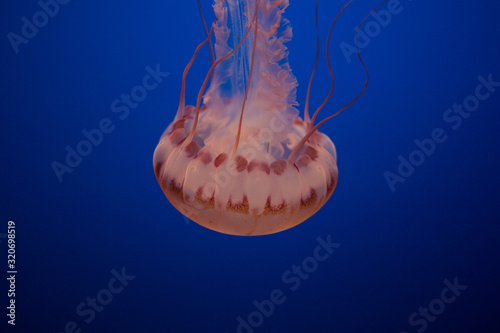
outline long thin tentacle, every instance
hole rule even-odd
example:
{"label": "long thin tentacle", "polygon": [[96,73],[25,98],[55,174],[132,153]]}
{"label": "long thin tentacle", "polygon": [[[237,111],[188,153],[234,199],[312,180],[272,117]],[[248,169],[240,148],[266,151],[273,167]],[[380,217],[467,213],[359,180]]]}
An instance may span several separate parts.
{"label": "long thin tentacle", "polygon": [[[202,98],[210,77],[218,64],[232,56],[241,46],[251,30],[257,14],[257,10],[252,19],[252,24],[248,28],[244,35],[237,46],[229,53],[225,56],[217,59],[210,69],[201,87],[198,95],[196,107],[195,112],[195,116],[193,124],[191,131],[189,135],[184,142],[184,146],[190,143],[194,137],[198,122],[201,103]],[[258,0],[257,7],[260,5],[261,0]]]}
{"label": "long thin tentacle", "polygon": [[307,95],[304,110],[304,118],[305,122],[309,123],[310,119],[309,110],[309,103],[312,85],[316,70],[319,61],[320,49],[320,39],[319,35],[318,16],[318,8],[319,0],[316,1],[315,12],[316,37],[317,42],[316,55],[315,61],[312,73],[310,79],[308,87]]}
{"label": "long thin tentacle", "polygon": [[369,79],[369,74],[367,68],[362,59],[359,48],[359,32],[362,25],[366,20],[370,16],[376,11],[384,4],[389,0],[385,0],[373,10],[362,20],[358,26],[356,33],[356,44],[357,54],[360,61],[365,71],[367,77],[365,83],[361,92],[352,100],[334,114],[324,119],[308,131],[305,135],[299,142],[292,151],[288,159],[288,163],[290,164],[294,163],[303,147],[312,134],[318,130],[325,122],[339,114],[341,112],[349,107],[361,97],[364,93],[367,87]]}
{"label": "long thin tentacle", "polygon": [[201,43],[198,46],[195,51],[193,56],[188,64],[185,69],[183,73],[181,92],[180,100],[178,109],[177,114],[175,119],[179,119],[183,115],[185,107],[185,94],[186,80],[188,73],[196,58],[199,52],[203,45],[207,43],[210,39],[213,33],[213,27],[212,27],[205,40]]}
{"label": "long thin tentacle", "polygon": [[[257,42],[259,24],[258,21],[258,15],[255,15],[255,21],[251,24],[255,23],[255,30],[253,46],[249,77],[245,93],[241,112],[239,121],[238,130],[235,142],[233,149],[231,153],[231,157],[234,157],[236,153],[240,140],[242,125],[244,111],[249,91],[252,79],[255,59],[256,46]],[[255,10],[258,11],[258,4]]]}
{"label": "long thin tentacle", "polygon": [[[200,13],[203,23],[204,27],[207,37],[209,37],[209,31],[207,27],[200,0],[198,0],[198,5]],[[210,54],[211,62],[211,66],[212,66],[215,60],[214,51],[211,39],[209,39]]]}
{"label": "long thin tentacle", "polygon": [[345,9],[353,0],[350,0],[338,13],[333,22],[330,28],[327,40],[326,49],[326,56],[328,67],[329,72],[332,79],[332,85],[329,93],[323,102],[320,106],[315,112],[309,124],[309,128],[313,127],[317,116],[320,110],[324,107],[331,97],[333,93],[335,85],[335,81],[331,65],[330,59],[329,46],[332,33],[334,26],[340,15]]}

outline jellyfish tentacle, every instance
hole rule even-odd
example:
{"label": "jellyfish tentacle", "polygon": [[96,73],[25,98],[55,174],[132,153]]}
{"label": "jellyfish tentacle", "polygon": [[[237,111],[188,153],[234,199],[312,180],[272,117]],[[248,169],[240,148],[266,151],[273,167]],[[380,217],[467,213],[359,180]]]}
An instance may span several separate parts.
{"label": "jellyfish tentacle", "polygon": [[319,61],[320,49],[320,39],[319,35],[318,16],[318,8],[319,0],[316,1],[315,10],[315,16],[316,34],[317,46],[316,50],[316,54],[314,66],[311,75],[309,83],[304,110],[304,121],[308,123],[310,122],[309,107],[310,96],[312,87],[313,80],[316,72],[317,66]]}
{"label": "jellyfish tentacle", "polygon": [[195,51],[193,56],[188,64],[185,69],[183,73],[181,92],[181,93],[178,110],[175,119],[177,120],[181,118],[183,116],[185,107],[185,97],[186,79],[190,69],[192,66],[199,52],[203,46],[204,45],[209,41],[213,33],[213,26],[210,31],[207,35],[207,37],[203,42],[199,44]]}
{"label": "jellyfish tentacle", "polygon": [[[207,37],[211,37],[212,32],[209,35],[209,30],[208,30],[206,22],[201,5],[200,0],[198,0],[198,5],[200,13],[203,23],[204,27]],[[212,66],[215,60],[214,55],[214,51],[212,43],[211,38],[210,38],[208,42],[209,43],[210,51],[211,66]]]}
{"label": "jellyfish tentacle", "polygon": [[[329,119],[322,120],[311,132],[310,119],[317,106],[312,98],[308,99],[307,121],[302,120],[296,107],[296,88],[298,83],[291,70],[288,60],[288,48],[284,45],[293,37],[290,22],[282,15],[289,4],[289,0],[215,0],[214,9],[216,20],[213,26],[215,61],[207,70],[208,74],[195,102],[186,107],[181,118],[169,125],[161,137],[153,157],[154,172],[163,192],[176,209],[202,226],[224,233],[236,235],[260,235],[274,233],[291,228],[312,216],[328,201],[337,185],[338,177],[336,147],[329,137],[317,129]],[[322,44],[315,63],[308,90],[309,97],[313,97],[312,82],[319,67],[319,54],[324,58]],[[321,41],[318,18],[315,36]],[[316,0],[316,16],[319,17],[319,0]],[[349,0],[344,0],[337,10]]]}
{"label": "jellyfish tentacle", "polygon": [[[195,110],[195,115],[194,120],[189,136],[185,140],[182,147],[186,147],[193,140],[198,122],[201,103],[202,98],[210,77],[213,73],[218,64],[232,56],[241,46],[247,37],[253,26],[253,22],[255,21],[255,17],[257,14],[257,10],[252,18],[252,22],[246,31],[243,37],[234,49],[226,55],[215,61],[215,62],[210,69],[201,87],[198,95],[197,102]],[[261,0],[258,0],[257,7],[260,5]]]}
{"label": "jellyfish tentacle", "polygon": [[309,129],[313,127],[317,116],[319,112],[327,103],[331,97],[333,93],[335,85],[335,81],[332,68],[331,65],[329,47],[330,42],[333,29],[338,19],[341,14],[345,9],[353,0],[350,0],[349,2],[345,4],[343,8],[339,11],[332,24],[330,28],[329,33],[327,38],[326,51],[326,56],[328,68],[330,75],[332,79],[332,85],[329,93],[323,102],[318,108],[315,112],[309,124]]}
{"label": "jellyfish tentacle", "polygon": [[[255,56],[259,25],[258,20],[258,15],[255,15],[254,21],[251,25],[255,24],[255,30],[253,47],[252,54],[250,69],[249,74],[247,85],[243,101],[242,110],[241,110],[239,122],[237,134],[234,146],[230,156],[234,158],[235,154],[236,154],[240,139],[242,126],[243,116],[246,103],[252,79],[255,60]],[[259,4],[257,3],[255,10],[257,14]]]}
{"label": "jellyfish tentacle", "polygon": [[366,75],[366,80],[363,88],[361,92],[352,100],[334,114],[331,116],[326,119],[329,119],[337,115],[341,112],[349,107],[361,97],[364,93],[367,87],[369,80],[369,73],[367,68],[361,56],[359,46],[359,35],[360,29],[364,22],[375,12],[383,5],[389,1],[390,0],[385,0],[381,3],[366,16],[363,19],[360,23],[357,28],[356,35],[356,45],[357,55],[360,62],[363,67],[364,70]]}
{"label": "jellyfish tentacle", "polygon": [[357,28],[356,35],[356,44],[357,54],[360,61],[365,71],[366,75],[366,80],[363,87],[362,91],[354,98],[348,103],[331,116],[329,116],[321,121],[316,125],[309,130],[294,148],[289,156],[288,161],[289,164],[294,164],[300,152],[307,141],[319,128],[321,126],[327,121],[337,115],[341,112],[349,107],[359,99],[364,93],[367,87],[369,80],[369,73],[367,68],[361,56],[359,48],[359,32],[361,27],[368,17],[378,10],[382,6],[389,0],[385,0],[380,4],[367,15],[360,23]]}

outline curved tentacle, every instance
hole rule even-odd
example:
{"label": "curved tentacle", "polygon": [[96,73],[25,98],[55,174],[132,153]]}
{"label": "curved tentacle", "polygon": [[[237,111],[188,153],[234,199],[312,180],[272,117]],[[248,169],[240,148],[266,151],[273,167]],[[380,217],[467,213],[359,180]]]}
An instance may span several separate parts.
{"label": "curved tentacle", "polygon": [[[243,37],[235,48],[225,56],[217,60],[212,66],[207,74],[206,78],[201,87],[198,95],[196,107],[195,112],[195,116],[193,124],[191,131],[189,135],[184,142],[184,146],[190,143],[194,137],[196,129],[198,122],[201,103],[202,98],[210,77],[213,73],[215,69],[218,64],[232,56],[241,46],[251,30],[253,26],[253,22],[255,21],[255,17],[257,14],[257,10],[252,19],[252,23],[248,28]],[[258,0],[257,5],[259,7],[261,0]]]}
{"label": "curved tentacle", "polygon": [[332,79],[332,85],[329,93],[323,102],[318,108],[315,112],[309,124],[309,128],[313,127],[317,116],[320,110],[324,107],[331,97],[333,93],[335,85],[335,81],[330,61],[329,46],[333,28],[340,15],[345,9],[353,0],[350,0],[338,13],[333,22],[329,31],[326,48],[326,56],[328,67],[329,72]]}
{"label": "curved tentacle", "polygon": [[320,50],[320,39],[319,35],[318,16],[318,8],[319,0],[316,1],[315,12],[316,37],[317,42],[316,55],[315,61],[312,73],[310,78],[306,99],[304,110],[304,119],[307,123],[310,121],[309,108],[309,103],[312,85],[315,74],[319,60]]}
{"label": "curved tentacle", "polygon": [[[259,25],[258,20],[258,15],[255,15],[255,30],[253,48],[249,76],[245,93],[243,101],[242,109],[240,115],[238,130],[235,142],[233,149],[231,153],[232,158],[236,153],[240,140],[242,124],[243,119],[243,115],[252,79],[255,60],[255,56]],[[258,10],[258,3],[256,7],[256,13]]]}
{"label": "curved tentacle", "polygon": [[366,20],[370,16],[376,11],[384,4],[389,0],[385,0],[373,10],[362,20],[358,26],[356,33],[356,44],[357,54],[360,61],[365,71],[367,77],[362,90],[358,95],[343,107],[337,111],[337,112],[321,121],[316,125],[309,130],[294,148],[291,153],[288,159],[288,163],[290,164],[294,163],[303,147],[312,134],[318,130],[325,122],[339,114],[341,112],[349,107],[361,97],[364,93],[367,87],[369,80],[369,74],[366,66],[361,56],[359,48],[359,32],[362,25]]}
{"label": "curved tentacle", "polygon": [[207,33],[207,37],[203,42],[199,44],[195,51],[193,56],[188,64],[185,68],[183,74],[181,92],[180,100],[178,109],[175,120],[180,118],[183,114],[185,107],[185,95],[186,81],[187,75],[197,56],[199,52],[203,45],[207,43],[210,39],[213,33],[213,26],[210,31],[210,33]]}
{"label": "curved tentacle", "polygon": [[[201,16],[203,23],[204,27],[207,37],[211,36],[211,32],[209,35],[209,30],[208,30],[205,19],[200,1],[201,0],[198,0],[198,5]],[[215,60],[214,53],[214,51],[211,39],[209,39],[210,55],[211,62],[211,66],[212,66]]]}

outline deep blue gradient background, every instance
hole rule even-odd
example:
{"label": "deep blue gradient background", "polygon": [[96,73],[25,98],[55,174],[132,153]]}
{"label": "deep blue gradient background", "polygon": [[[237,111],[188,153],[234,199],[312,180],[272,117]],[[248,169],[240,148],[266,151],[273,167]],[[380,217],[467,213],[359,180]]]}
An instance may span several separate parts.
{"label": "deep blue gradient background", "polygon": [[[23,15],[30,19],[41,7],[34,1],[5,1],[0,5],[1,145],[0,233],[6,233],[8,219],[17,222],[17,332],[63,332],[67,322],[75,321],[83,332],[236,332],[238,316],[245,317],[256,308],[251,302],[266,300],[273,289],[283,289],[287,300],[254,332],[417,332],[407,317],[440,296],[444,279],[457,280],[469,287],[424,331],[428,332],[498,332],[499,290],[499,249],[500,87],[455,131],[442,120],[443,112],[474,93],[479,75],[500,81],[498,1],[400,0],[404,9],[362,51],[371,78],[367,92],[357,103],[321,128],[337,145],[340,177],[338,187],[329,202],[312,218],[291,230],[264,237],[234,237],[213,232],[183,218],[167,201],[155,179],[152,166],[152,154],[163,130],[173,119],[178,103],[182,72],[198,43],[205,38],[196,1],[69,1],[16,55],[6,35],[10,32],[20,34]],[[337,82],[333,99],[320,115],[330,115],[356,95],[364,83],[364,72],[358,61],[348,64],[339,47],[340,42],[353,43],[354,27],[379,1],[355,1],[338,21],[331,44],[332,60]],[[302,107],[315,54],[314,1],[293,1],[286,13],[294,28],[294,39],[289,44],[291,66],[299,81],[298,99]],[[74,147],[84,138],[80,131],[94,129],[102,118],[111,118],[116,129],[60,183],[50,165],[54,161],[64,162],[66,145]],[[398,183],[392,193],[384,177],[384,171],[397,172],[399,154],[406,157],[416,148],[413,140],[429,138],[434,128],[443,128],[449,138],[403,183]],[[281,279],[284,272],[313,254],[317,238],[328,236],[342,246],[293,292]],[[147,65],[171,73],[124,121],[111,111],[111,102],[143,82]],[[108,286],[112,269],[123,269],[136,278],[87,324],[75,307]],[[331,85],[324,60],[324,43],[329,26],[342,4],[337,1],[320,1],[320,24],[323,54],[312,97],[312,107],[320,105]],[[189,75],[187,99],[192,105],[209,65],[208,50],[204,49]],[[1,332],[16,331],[6,325],[7,285],[3,277],[0,286]],[[1,277],[6,276],[6,238],[0,238]],[[212,21],[211,0],[203,4],[208,21]]]}

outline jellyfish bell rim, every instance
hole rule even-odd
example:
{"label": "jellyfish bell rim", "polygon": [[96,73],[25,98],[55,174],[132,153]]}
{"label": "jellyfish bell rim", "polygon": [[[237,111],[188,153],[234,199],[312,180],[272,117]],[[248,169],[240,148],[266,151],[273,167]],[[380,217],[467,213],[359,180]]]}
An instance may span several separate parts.
{"label": "jellyfish bell rim", "polygon": [[[187,148],[182,145],[186,137],[187,128],[179,128],[178,121],[171,124],[164,133],[155,151],[153,161],[156,177],[166,197],[178,211],[201,226],[226,234],[242,236],[252,236],[272,234],[292,228],[303,222],[313,215],[326,203],[333,193],[338,181],[335,146],[327,136],[319,132],[315,138],[315,142],[307,145],[295,163],[290,163],[285,159],[264,161],[260,159],[248,160],[239,154],[232,160],[228,153],[215,152],[205,147],[201,147],[194,141]],[[294,125],[298,131],[303,131],[305,124],[298,118]],[[182,121],[183,125],[189,127],[189,121]]]}

